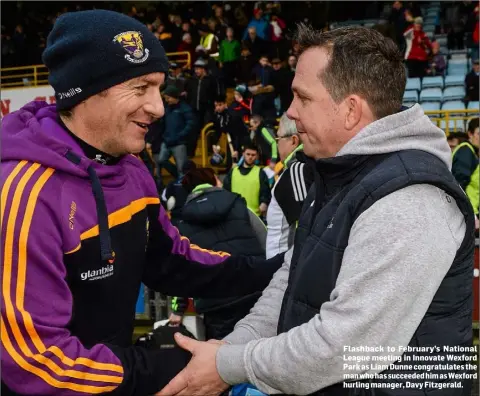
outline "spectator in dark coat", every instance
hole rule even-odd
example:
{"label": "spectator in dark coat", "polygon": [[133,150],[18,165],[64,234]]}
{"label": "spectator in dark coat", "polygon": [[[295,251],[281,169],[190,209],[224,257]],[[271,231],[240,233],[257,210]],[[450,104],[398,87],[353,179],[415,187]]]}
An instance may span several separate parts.
{"label": "spectator in dark coat", "polygon": [[468,101],[479,101],[479,73],[480,69],[479,60],[477,59],[473,61],[473,69],[466,75],[465,80],[466,93]]}
{"label": "spectator in dark coat", "polygon": [[[265,249],[266,229],[261,220],[248,209],[244,199],[239,195],[221,188],[221,183],[210,168],[197,168],[188,172],[183,179],[182,183],[189,195],[180,215],[180,220],[177,225],[181,234],[187,237],[193,243],[205,249],[222,250],[234,255],[239,254],[260,257],[265,257]],[[207,339],[221,339],[233,331],[234,324],[247,315],[262,293],[254,293],[249,295],[236,298],[220,299],[195,299],[196,312],[204,315],[204,321]],[[182,320],[188,302],[187,298],[176,298],[173,305],[173,313],[170,317],[170,324],[179,324]]]}
{"label": "spectator in dark coat", "polygon": [[282,115],[288,108],[293,99],[293,94],[291,88],[295,73],[289,68],[283,67],[280,59],[276,58],[272,61],[273,70],[272,75],[272,83],[274,87],[275,91],[275,96],[278,96],[280,99],[280,111]]}
{"label": "spectator in dark coat", "polygon": [[269,63],[268,56],[262,55],[258,63],[253,70],[256,81],[254,86],[250,87],[250,89],[254,95],[252,110],[252,114],[257,114],[263,117],[266,121],[266,123],[275,123],[276,111],[274,104],[274,100],[275,96],[273,84],[273,70]]}
{"label": "spectator in dark coat", "polygon": [[474,213],[476,217],[476,228],[478,233],[479,223],[479,202],[480,190],[479,186],[480,170],[478,151],[480,142],[479,127],[479,118],[472,118],[468,125],[468,141],[460,143],[453,152],[452,169],[452,173],[468,197],[472,205]]}
{"label": "spectator in dark coat", "polygon": [[157,167],[157,175],[161,176],[161,170],[168,161],[171,155],[174,157],[177,171],[171,174],[176,178],[181,177],[184,166],[187,160],[187,149],[186,145],[189,137],[193,132],[195,128],[195,117],[192,108],[186,103],[180,99],[180,92],[175,86],[169,86],[164,90],[163,95],[167,104],[165,108],[165,114],[162,119],[162,141],[160,151],[156,159]]}
{"label": "spectator in dark coat", "polygon": [[194,67],[195,77],[189,80],[186,85],[187,101],[195,113],[197,121],[197,126],[194,131],[190,134],[187,145],[188,147],[188,156],[193,157],[194,156],[200,132],[204,125],[212,121],[213,117],[214,98],[220,94],[218,85],[215,79],[207,74],[207,62],[202,59],[199,59],[195,62]]}
{"label": "spectator in dark coat", "polygon": [[241,56],[239,62],[239,67],[237,77],[237,82],[240,84],[245,84],[249,85],[250,81],[254,80],[253,72],[253,68],[256,63],[255,57],[251,54],[250,49],[246,46],[244,46],[241,51]]}
{"label": "spectator in dark coat", "polygon": [[248,48],[250,52],[253,57],[255,62],[259,60],[261,55],[267,52],[268,49],[266,41],[261,38],[257,33],[255,26],[250,26],[247,31],[248,33],[247,37],[243,41],[243,45]]}
{"label": "spectator in dark coat", "polygon": [[408,27],[408,23],[405,17],[406,10],[401,1],[395,1],[393,4],[391,13],[389,17],[389,22],[394,25],[395,33],[395,40],[397,44],[402,51],[405,49],[405,40],[403,34],[407,27]]}
{"label": "spectator in dark coat", "polygon": [[[247,129],[243,120],[243,117],[236,111],[228,108],[225,96],[221,96],[215,99],[215,112],[214,125],[215,133],[211,135],[211,144],[214,146],[218,145],[219,139],[223,133],[228,134],[227,137],[228,146],[227,151],[227,170],[231,167],[233,161],[238,162],[242,144],[247,136]],[[228,135],[232,141],[228,143]],[[216,148],[212,147],[214,152]],[[230,143],[232,147],[230,149]]]}

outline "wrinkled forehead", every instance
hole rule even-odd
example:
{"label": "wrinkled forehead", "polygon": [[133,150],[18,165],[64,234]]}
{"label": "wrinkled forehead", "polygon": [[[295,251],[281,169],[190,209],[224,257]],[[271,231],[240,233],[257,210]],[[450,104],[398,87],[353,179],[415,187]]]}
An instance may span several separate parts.
{"label": "wrinkled forehead", "polygon": [[165,79],[165,73],[161,72],[153,72],[155,73],[151,73],[138,77],[132,79],[127,81],[128,86],[129,85],[134,85],[138,83],[145,83],[149,85],[155,86],[159,85],[158,86],[162,85]]}
{"label": "wrinkled forehead", "polygon": [[311,48],[302,53],[297,62],[294,80],[292,87],[297,85],[300,89],[301,84],[306,87],[319,81],[319,78],[328,66],[330,58],[330,52],[325,48]]}

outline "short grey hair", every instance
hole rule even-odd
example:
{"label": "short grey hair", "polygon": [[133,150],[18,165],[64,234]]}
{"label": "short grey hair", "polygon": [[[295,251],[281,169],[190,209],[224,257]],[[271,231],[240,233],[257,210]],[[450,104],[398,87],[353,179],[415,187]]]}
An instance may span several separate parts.
{"label": "short grey hair", "polygon": [[283,136],[288,137],[296,135],[298,135],[298,132],[296,126],[295,121],[289,118],[288,117],[286,113],[284,113],[280,119],[279,126],[279,131],[280,129],[284,132]]}

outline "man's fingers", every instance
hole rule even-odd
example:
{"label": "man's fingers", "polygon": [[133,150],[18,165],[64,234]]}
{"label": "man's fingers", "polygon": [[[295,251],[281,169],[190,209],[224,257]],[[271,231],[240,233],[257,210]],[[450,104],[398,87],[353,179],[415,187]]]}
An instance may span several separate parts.
{"label": "man's fingers", "polygon": [[188,384],[187,380],[186,369],[184,369],[174,378],[159,392],[154,395],[157,396],[171,396],[176,395],[186,388],[187,388]]}
{"label": "man's fingers", "polygon": [[175,333],[175,340],[180,347],[192,353],[196,345],[196,343],[200,342],[189,337],[185,336],[180,333]]}
{"label": "man's fingers", "polygon": [[207,341],[207,343],[214,344],[222,345],[226,344],[226,342],[221,340],[213,339],[211,339]]}

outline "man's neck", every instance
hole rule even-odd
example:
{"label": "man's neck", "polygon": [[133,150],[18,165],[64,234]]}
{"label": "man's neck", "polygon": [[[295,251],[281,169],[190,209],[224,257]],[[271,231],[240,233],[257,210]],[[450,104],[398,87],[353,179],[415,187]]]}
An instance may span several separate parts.
{"label": "man's neck", "polygon": [[86,157],[102,164],[107,165],[112,165],[118,163],[122,156],[113,155],[101,149],[101,145],[95,142],[94,140],[89,138],[89,134],[84,131],[81,127],[71,120],[59,115],[58,119],[60,124],[75,140],[79,145]]}
{"label": "man's neck", "polygon": [[248,169],[253,167],[255,165],[253,164],[250,165],[245,162],[243,163],[243,167]]}

